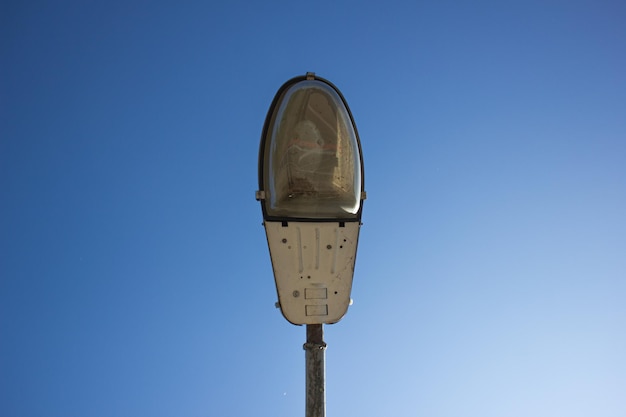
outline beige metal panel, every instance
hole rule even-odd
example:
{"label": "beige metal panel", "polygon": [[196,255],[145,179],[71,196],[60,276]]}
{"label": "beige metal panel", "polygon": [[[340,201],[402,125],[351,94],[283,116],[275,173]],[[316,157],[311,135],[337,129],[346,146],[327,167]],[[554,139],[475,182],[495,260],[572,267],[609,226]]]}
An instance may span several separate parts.
{"label": "beige metal panel", "polygon": [[337,222],[290,222],[286,223],[265,221],[265,226],[281,311],[287,320],[295,324],[306,324],[335,323],[344,316],[350,303],[350,295],[360,226],[358,222],[346,222],[341,224]]}

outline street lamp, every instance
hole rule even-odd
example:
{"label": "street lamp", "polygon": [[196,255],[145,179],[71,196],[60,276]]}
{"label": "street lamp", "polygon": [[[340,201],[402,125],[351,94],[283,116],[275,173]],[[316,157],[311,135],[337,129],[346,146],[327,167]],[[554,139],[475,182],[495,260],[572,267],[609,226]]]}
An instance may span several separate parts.
{"label": "street lamp", "polygon": [[323,324],[336,323],[344,316],[351,302],[350,296],[364,198],[362,153],[356,127],[346,102],[339,90],[330,82],[311,73],[293,78],[280,87],[268,111],[262,132],[259,157],[259,189],[256,196],[261,204],[278,297],[278,306],[286,319],[294,325],[307,325],[306,361],[307,377],[307,417],[321,417],[325,415],[324,372],[324,357]]}

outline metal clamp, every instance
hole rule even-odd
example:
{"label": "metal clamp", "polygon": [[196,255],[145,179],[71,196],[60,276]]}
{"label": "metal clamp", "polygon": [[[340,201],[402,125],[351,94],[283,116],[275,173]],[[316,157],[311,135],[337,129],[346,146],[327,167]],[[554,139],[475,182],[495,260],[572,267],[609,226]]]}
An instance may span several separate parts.
{"label": "metal clamp", "polygon": [[303,344],[303,349],[306,350],[322,350],[326,349],[327,345],[325,342],[319,343],[310,343],[308,342]]}

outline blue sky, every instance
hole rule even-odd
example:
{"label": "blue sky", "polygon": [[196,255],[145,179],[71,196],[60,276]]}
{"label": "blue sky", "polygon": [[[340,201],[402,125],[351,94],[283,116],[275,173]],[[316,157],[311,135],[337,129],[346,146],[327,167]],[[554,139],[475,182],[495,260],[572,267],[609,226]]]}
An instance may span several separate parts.
{"label": "blue sky", "polygon": [[28,2],[4,1],[0,10],[0,415],[9,417],[82,416],[304,416],[304,328],[290,325],[274,307],[276,296],[259,205],[256,201],[258,144],[265,114],[279,85],[310,70],[338,85],[351,107],[362,140],[367,194],[352,296],[354,304],[340,323],[326,327],[327,413],[331,416],[529,417],[616,417],[626,415],[626,37],[626,5],[617,1],[462,1],[182,2]]}

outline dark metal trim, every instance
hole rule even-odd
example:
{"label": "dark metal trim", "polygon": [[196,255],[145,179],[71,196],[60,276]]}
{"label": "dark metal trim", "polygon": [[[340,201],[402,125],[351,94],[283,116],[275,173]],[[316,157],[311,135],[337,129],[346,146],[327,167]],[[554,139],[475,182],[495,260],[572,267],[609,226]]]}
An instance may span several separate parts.
{"label": "dark metal trim", "polygon": [[283,223],[294,222],[324,223],[349,223],[360,222],[361,219],[357,218],[314,218],[306,217],[308,218],[291,217],[269,216],[264,214],[264,221],[273,222],[279,222]]}

